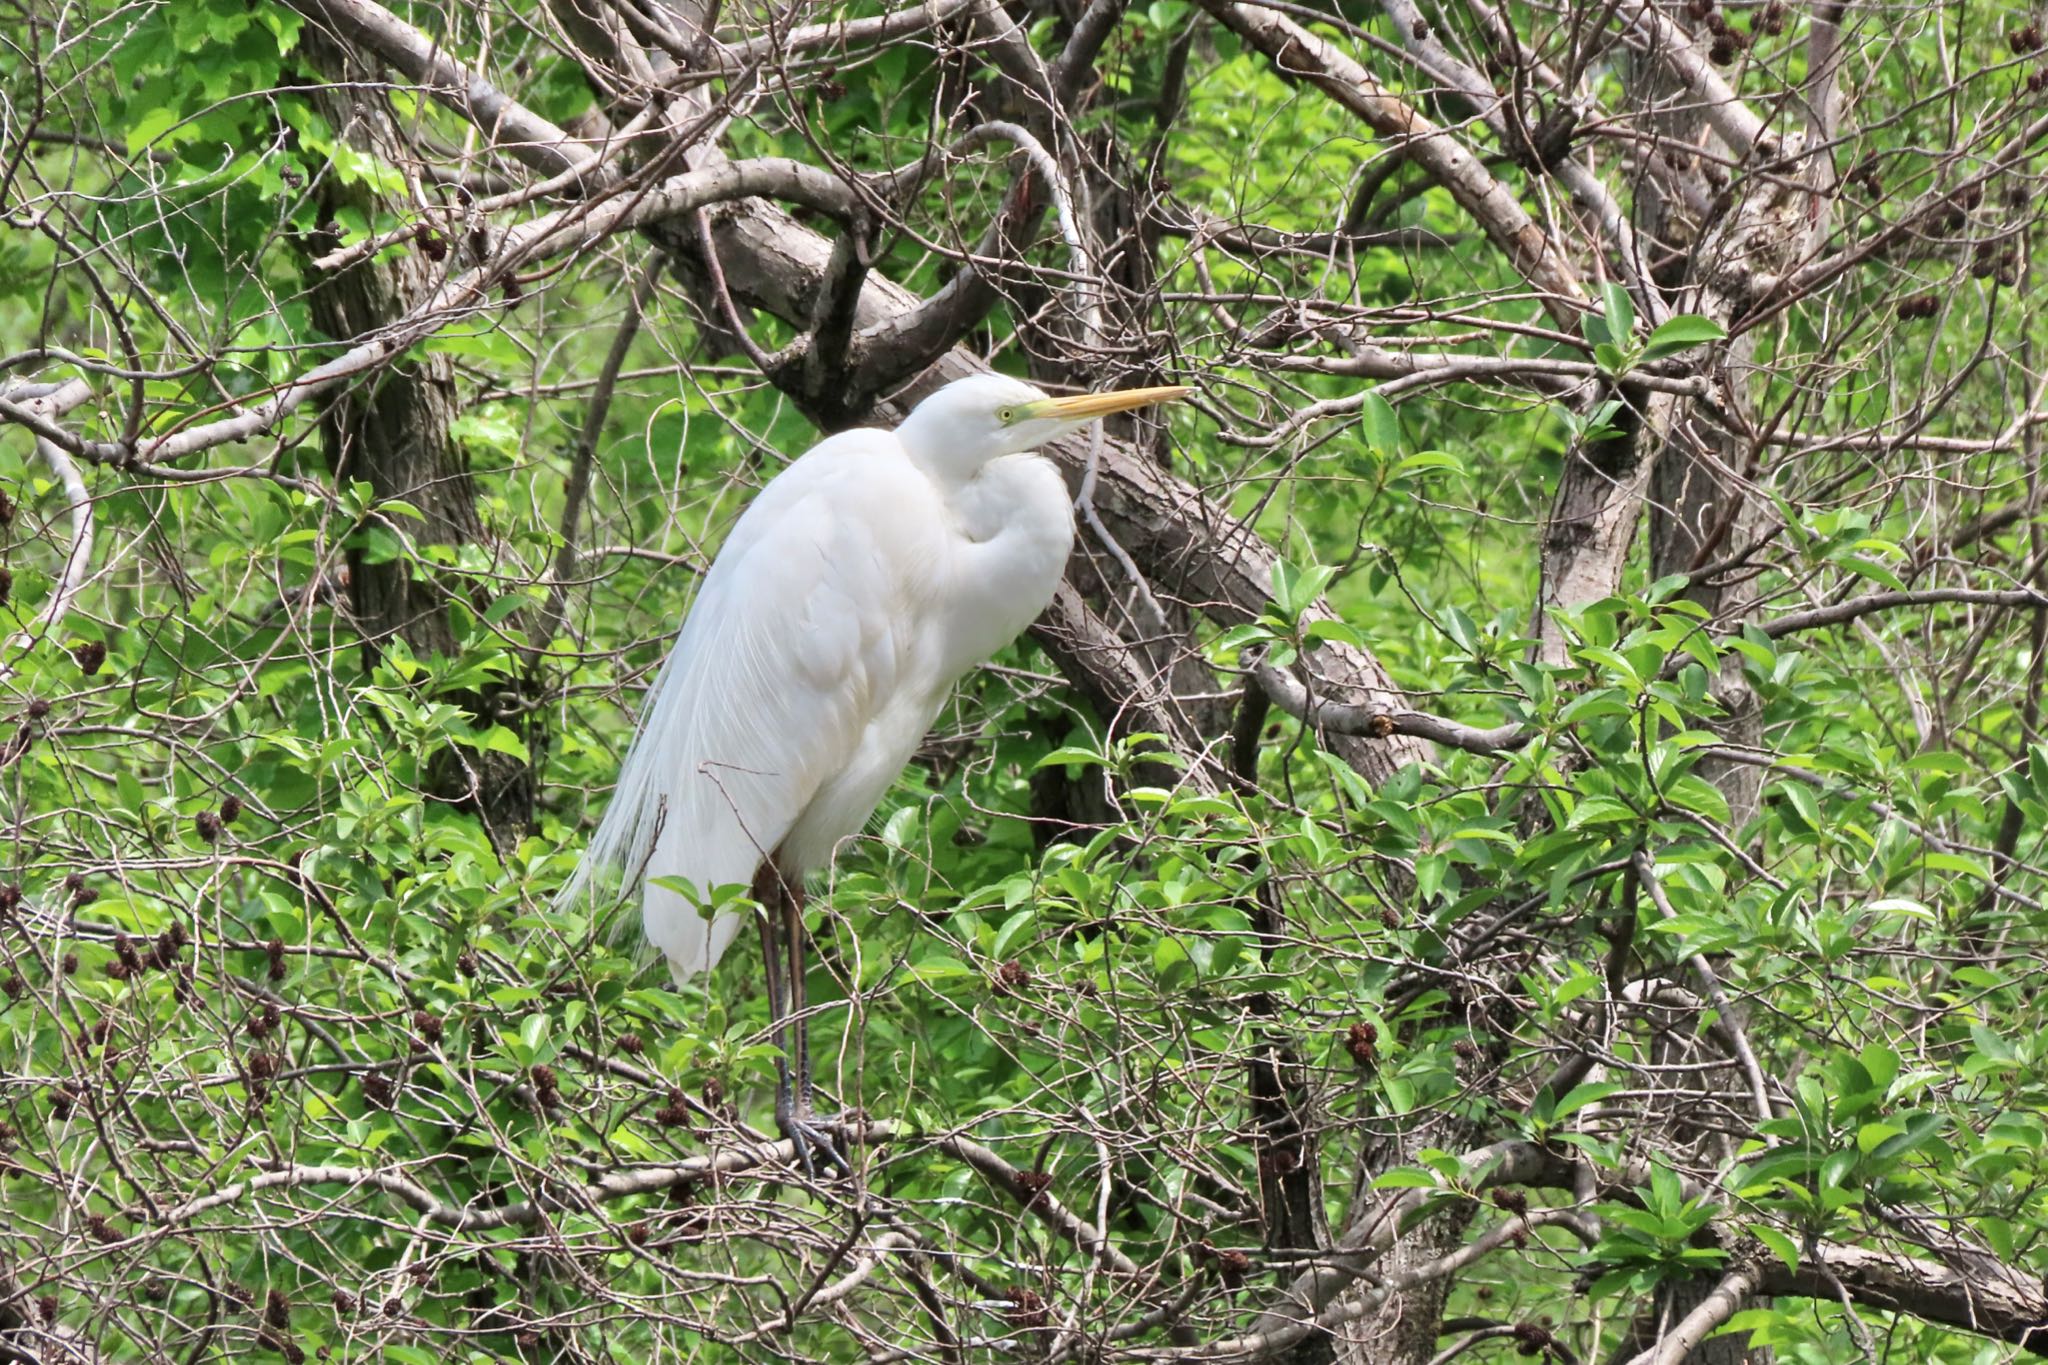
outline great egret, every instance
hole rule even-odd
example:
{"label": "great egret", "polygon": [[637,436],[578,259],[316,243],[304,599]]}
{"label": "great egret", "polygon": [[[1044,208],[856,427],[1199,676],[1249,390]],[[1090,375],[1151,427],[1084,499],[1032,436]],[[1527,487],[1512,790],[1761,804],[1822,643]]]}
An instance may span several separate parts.
{"label": "great egret", "polygon": [[[564,898],[579,896],[596,869],[617,868],[642,883],[644,929],[681,983],[716,964],[738,930],[738,913],[701,911],[716,887],[743,884],[758,909],[770,1008],[779,1047],[777,1123],[804,1151],[832,1148],[812,1119],[805,1023],[802,908],[804,876],[828,865],[840,840],[860,830],[919,743],[959,678],[1019,634],[1050,603],[1073,544],[1073,509],[1060,473],[1035,448],[1104,415],[1180,398],[1187,390],[1168,386],[1054,398],[1013,378],[982,374],[951,383],[922,401],[893,432],[857,428],[828,437],[770,481],[737,522],[707,574],[676,643],[652,689],[610,805]],[[658,881],[686,882],[695,897]]]}

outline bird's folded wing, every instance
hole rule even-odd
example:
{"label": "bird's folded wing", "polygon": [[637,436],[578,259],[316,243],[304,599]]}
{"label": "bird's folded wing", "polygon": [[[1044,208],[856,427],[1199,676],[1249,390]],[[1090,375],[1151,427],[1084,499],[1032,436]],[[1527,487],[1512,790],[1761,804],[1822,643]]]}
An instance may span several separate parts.
{"label": "bird's folded wing", "polygon": [[[644,887],[645,929],[680,979],[713,966],[739,926],[735,915],[707,919],[701,907],[719,885],[748,884],[824,781],[851,760],[878,693],[886,695],[893,663],[884,604],[895,590],[869,518],[860,514],[885,488],[895,463],[851,438],[889,439],[879,432],[857,432],[824,442],[774,480],[737,523],[702,586],[675,647],[653,686],[610,805],[563,900],[571,901],[597,886]],[[678,877],[695,889],[696,899],[652,882]]]}

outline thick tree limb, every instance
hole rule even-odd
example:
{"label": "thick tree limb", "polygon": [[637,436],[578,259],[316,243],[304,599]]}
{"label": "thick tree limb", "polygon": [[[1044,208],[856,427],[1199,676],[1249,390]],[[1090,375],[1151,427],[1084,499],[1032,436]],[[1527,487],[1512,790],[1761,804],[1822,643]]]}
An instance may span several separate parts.
{"label": "thick tree limb", "polygon": [[1628,1365],[1679,1365],[1714,1330],[1729,1320],[1741,1306],[1744,1299],[1755,1291],[1762,1272],[1752,1265],[1730,1271],[1711,1292],[1651,1348],[1638,1354]]}
{"label": "thick tree limb", "polygon": [[1821,1242],[1789,1272],[1775,1257],[1762,1260],[1760,1290],[1764,1294],[1836,1300],[1844,1290],[1860,1308],[1901,1313],[1932,1323],[2014,1344],[2037,1356],[2048,1357],[2048,1294],[2039,1278],[2008,1268],[1997,1274],[1966,1273],[1939,1262],[1868,1248]]}
{"label": "thick tree limb", "polygon": [[[1424,71],[1446,81],[1475,105],[1484,121],[1503,145],[1512,148],[1529,140],[1522,112],[1496,90],[1492,81],[1457,57],[1429,24],[1415,0],[1382,0],[1382,5],[1403,45],[1413,53]],[[1556,160],[1543,161],[1542,170],[1556,178],[1593,219],[1613,250],[1645,319],[1653,326],[1663,321],[1667,312],[1640,251],[1630,219],[1608,187],[1580,157],[1567,154]],[[1521,57],[1519,40],[1515,42],[1518,61]]]}
{"label": "thick tree limb", "polygon": [[326,29],[341,43],[379,56],[423,88],[433,98],[486,133],[497,148],[546,175],[590,170],[583,188],[596,189],[609,178],[597,169],[595,155],[566,131],[522,105],[479,74],[450,59],[441,44],[384,8],[367,0],[288,0],[296,10]]}
{"label": "thick tree limb", "polygon": [[21,422],[35,432],[37,449],[63,491],[71,530],[63,564],[33,631],[16,637],[10,644],[28,643],[35,635],[47,635],[56,630],[69,611],[90,570],[94,537],[91,496],[68,450],[69,435],[54,420],[88,402],[94,393],[83,379],[74,379],[51,385],[14,385],[0,391],[0,417]]}
{"label": "thick tree limb", "polygon": [[824,49],[840,52],[886,43],[934,28],[966,9],[972,0],[931,0],[877,16],[857,19],[842,19],[801,26],[782,34],[770,32],[723,44],[716,56],[736,69],[758,62],[779,60]]}
{"label": "thick tree limb", "polygon": [[[665,222],[710,204],[761,195],[783,197],[825,213],[852,213],[858,205],[852,190],[836,177],[807,164],[777,157],[724,163],[670,178],[641,194],[616,194],[601,202],[551,214],[503,235],[491,261],[455,277],[393,324],[362,339],[341,354],[286,383],[269,398],[228,417],[137,442],[87,442],[59,429],[52,438],[66,451],[97,463],[147,468],[266,433],[294,409],[345,382],[378,369],[413,344],[455,319],[492,306],[490,286],[521,264],[593,245],[621,232]],[[0,415],[15,420],[15,414],[0,406]]]}
{"label": "thick tree limb", "polygon": [[1269,665],[1259,665],[1254,675],[1273,703],[1311,729],[1327,734],[1364,735],[1379,738],[1402,734],[1481,755],[1520,748],[1536,735],[1533,728],[1513,723],[1486,729],[1425,713],[1370,704],[1350,704],[1313,698],[1301,681],[1288,672]]}
{"label": "thick tree limb", "polygon": [[1891,591],[1866,594],[1828,605],[1786,614],[1762,623],[1756,628],[1770,638],[1847,623],[1869,614],[1900,607],[1945,604],[1961,604],[2013,608],[2048,609],[2048,594],[2034,589],[1957,589]]}
{"label": "thick tree limb", "polygon": [[1659,9],[1654,0],[1620,0],[1619,13],[1625,24],[1624,33],[1673,73],[1713,129],[1739,158],[1765,139],[1766,125],[1716,71],[1709,59],[1677,25]]}
{"label": "thick tree limb", "polygon": [[1388,93],[1375,76],[1338,47],[1275,11],[1231,0],[1203,0],[1204,8],[1266,56],[1283,75],[1313,85],[1402,151],[1445,189],[1503,251],[1515,269],[1546,295],[1543,305],[1564,327],[1574,328],[1584,292],[1578,273],[1556,244],[1506,187],[1456,138],[1417,112],[1410,104]]}

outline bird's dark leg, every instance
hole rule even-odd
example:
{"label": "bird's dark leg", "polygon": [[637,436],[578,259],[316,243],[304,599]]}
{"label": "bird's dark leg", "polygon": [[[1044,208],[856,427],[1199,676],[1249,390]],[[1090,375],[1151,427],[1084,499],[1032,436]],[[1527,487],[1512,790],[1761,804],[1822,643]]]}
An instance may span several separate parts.
{"label": "bird's dark leg", "polygon": [[807,989],[805,966],[805,934],[802,915],[803,895],[800,883],[793,885],[785,881],[782,905],[786,951],[788,955],[789,1009],[792,1028],[793,1062],[796,1069],[797,1103],[801,1112],[807,1115],[811,1112],[812,1088],[812,1070],[808,1044]]}
{"label": "bird's dark leg", "polygon": [[[845,1172],[851,1169],[812,1109],[812,1076],[807,1037],[805,959],[802,887],[800,879],[784,875],[771,859],[757,878],[757,888],[766,892],[757,898],[763,909],[764,958],[769,959],[770,1002],[779,1022],[775,1038],[784,1056],[778,1059],[777,1125],[793,1143],[808,1174],[814,1175],[814,1153]],[[772,940],[780,937],[780,953]]]}
{"label": "bird's dark leg", "polygon": [[764,975],[769,1001],[772,1040],[778,1050],[777,1063],[778,1080],[776,1110],[778,1122],[787,1132],[786,1116],[790,1109],[791,1087],[788,1039],[788,1014],[781,979],[785,964],[778,940],[779,908],[782,892],[782,880],[771,860],[763,860],[750,888],[750,895],[759,907],[757,922],[761,934]]}

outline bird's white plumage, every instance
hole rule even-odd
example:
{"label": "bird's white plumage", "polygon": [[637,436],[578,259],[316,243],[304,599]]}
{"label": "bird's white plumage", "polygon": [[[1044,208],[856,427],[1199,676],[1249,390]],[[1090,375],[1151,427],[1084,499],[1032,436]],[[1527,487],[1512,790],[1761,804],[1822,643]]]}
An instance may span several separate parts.
{"label": "bird's white plumage", "polygon": [[1017,412],[1045,395],[1012,379],[982,376],[950,385],[927,400],[893,433],[860,428],[827,438],[771,481],[739,519],[706,576],[670,657],[655,682],[610,806],[564,899],[578,897],[605,868],[642,882],[645,930],[680,981],[717,963],[740,924],[729,911],[708,922],[692,899],[652,880],[683,878],[705,898],[718,885],[749,883],[766,856],[797,876],[828,863],[839,841],[859,830],[913,752],[960,676],[1020,633],[1051,599],[1073,542],[1071,502],[1056,469],[1028,450],[1080,421],[1020,420]]}

